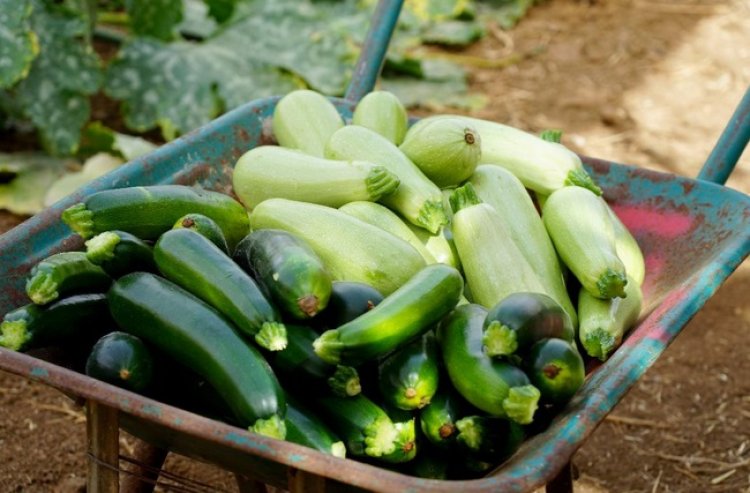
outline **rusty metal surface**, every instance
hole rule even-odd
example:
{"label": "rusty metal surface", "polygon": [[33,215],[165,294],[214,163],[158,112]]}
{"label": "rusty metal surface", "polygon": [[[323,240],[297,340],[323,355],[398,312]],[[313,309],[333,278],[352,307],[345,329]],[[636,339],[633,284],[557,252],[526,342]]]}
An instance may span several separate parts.
{"label": "rusty metal surface", "polygon": [[[434,491],[449,492],[530,491],[553,478],[614,406],[750,251],[750,197],[714,184],[588,158],[584,162],[604,190],[616,213],[636,236],[644,252],[647,265],[644,293],[647,315],[608,362],[593,369],[581,391],[544,432],[528,440],[514,457],[484,479],[457,482],[417,479],[352,460],[341,460],[292,443],[270,439],[113,387],[64,368],[30,356],[0,349],[0,368],[52,386],[68,393],[107,404],[120,409],[123,427],[135,435],[184,454],[209,461],[240,473],[252,471],[251,476],[278,486],[286,485],[289,466],[327,477],[332,488],[351,491],[353,487],[378,491]],[[22,281],[32,264],[53,252],[81,247],[81,243],[59,220],[60,211],[84,195],[104,188],[174,182],[194,183],[228,192],[233,164],[240,155],[253,146],[272,142],[268,122],[277,98],[247,104],[142,159],[129,164],[0,237],[0,313],[23,303]],[[352,104],[336,98],[335,103],[345,117],[351,115]]]}

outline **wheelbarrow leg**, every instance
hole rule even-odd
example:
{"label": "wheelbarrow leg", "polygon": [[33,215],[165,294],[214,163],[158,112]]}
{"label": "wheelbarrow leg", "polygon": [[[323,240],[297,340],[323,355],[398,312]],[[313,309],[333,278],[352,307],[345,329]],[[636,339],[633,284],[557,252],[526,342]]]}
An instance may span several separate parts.
{"label": "wheelbarrow leg", "polygon": [[267,493],[267,489],[265,484],[260,481],[239,473],[235,473],[235,477],[239,492],[242,493]]}
{"label": "wheelbarrow leg", "polygon": [[298,469],[290,468],[288,475],[288,489],[289,493],[325,493],[326,489],[326,481],[325,477],[309,473]]}
{"label": "wheelbarrow leg", "polygon": [[134,463],[131,467],[128,473],[123,475],[121,489],[121,493],[152,493],[156,485],[160,471],[164,463],[168,453],[167,449],[158,447],[146,441],[138,439],[133,454]]}
{"label": "wheelbarrow leg", "polygon": [[545,486],[546,493],[573,493],[573,481],[572,466],[570,462],[569,462],[563,466],[563,467],[556,477]]}
{"label": "wheelbarrow leg", "polygon": [[118,411],[111,407],[89,400],[86,404],[88,451],[88,466],[87,489],[88,493],[119,493],[119,436]]}

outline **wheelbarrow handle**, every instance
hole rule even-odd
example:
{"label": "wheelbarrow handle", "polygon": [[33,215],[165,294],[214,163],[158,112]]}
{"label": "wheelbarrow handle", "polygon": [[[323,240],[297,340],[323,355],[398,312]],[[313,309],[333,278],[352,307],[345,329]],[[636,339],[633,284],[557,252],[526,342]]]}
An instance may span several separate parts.
{"label": "wheelbarrow handle", "polygon": [[367,35],[345,95],[345,99],[354,102],[358,101],[373,89],[383,65],[390,40],[402,8],[403,0],[379,0],[373,15]]}
{"label": "wheelbarrow handle", "polygon": [[701,180],[724,184],[727,180],[750,140],[750,88],[748,88],[743,97],[697,177]]}

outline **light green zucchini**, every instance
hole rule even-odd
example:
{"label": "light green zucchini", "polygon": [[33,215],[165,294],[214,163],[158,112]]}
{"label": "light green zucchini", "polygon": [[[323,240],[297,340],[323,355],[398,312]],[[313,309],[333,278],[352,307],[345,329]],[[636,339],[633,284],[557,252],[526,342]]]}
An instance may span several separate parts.
{"label": "light green zucchini", "polygon": [[282,199],[269,199],[259,204],[250,215],[250,222],[253,229],[280,229],[290,232],[305,241],[321,259],[335,281],[357,281],[370,285],[384,295],[392,293],[426,265],[425,261],[411,245],[389,233],[333,208],[313,204]]}
{"label": "light green zucchini", "polygon": [[233,185],[235,193],[247,208],[251,209],[264,200],[272,198],[282,198],[338,207],[352,201],[375,201],[395,191],[399,185],[399,179],[384,167],[363,161],[336,161],[308,155],[298,151],[277,146],[261,146],[252,149],[241,156],[235,167],[233,175]]}
{"label": "light green zucchini", "polygon": [[323,157],[325,144],[335,131],[344,126],[344,122],[336,108],[326,97],[319,93],[311,90],[297,90],[289,93],[280,99],[275,108],[272,123],[273,132],[279,145],[292,149],[296,149],[314,156]]}
{"label": "light green zucchini", "polygon": [[560,304],[570,317],[574,327],[577,325],[577,316],[567,291],[557,253],[529,194],[518,178],[508,171],[496,166],[480,165],[469,180],[481,200],[490,205],[504,218],[503,222],[508,228],[511,238],[537,274],[545,288],[544,292]]}
{"label": "light green zucchini", "polygon": [[373,91],[361,99],[354,110],[352,120],[353,124],[365,127],[378,133],[396,145],[400,145],[403,141],[408,129],[408,115],[406,109],[400,101],[393,93],[386,91]]}
{"label": "light green zucchini", "polygon": [[423,229],[406,222],[407,227],[411,230],[424,247],[431,255],[437,263],[444,263],[460,270],[461,268],[460,262],[452,237],[452,233],[449,225],[444,226],[439,229],[437,233],[433,234]]}
{"label": "light green zucchini", "polygon": [[561,259],[576,277],[584,288],[595,297],[606,299],[625,296],[626,275],[625,266],[617,254],[613,224],[605,203],[589,190],[579,187],[564,187],[551,194],[545,202],[542,216],[545,227]]}
{"label": "light green zucchini", "polygon": [[623,263],[628,276],[633,279],[641,286],[645,278],[645,263],[643,254],[636,240],[612,209],[603,199],[601,199],[607,207],[612,223],[614,229],[615,245],[617,254]]}
{"label": "light green zucchini", "polygon": [[[364,201],[350,202],[340,207],[339,210],[390,233],[402,239],[415,248],[424,259],[427,264],[436,263],[436,259],[416,235],[399,217],[399,216],[386,207],[372,202]],[[426,234],[430,234],[427,231],[423,230]]]}
{"label": "light green zucchini", "polygon": [[364,127],[353,125],[349,125],[335,132],[326,145],[325,156],[330,159],[347,160],[363,160],[384,166],[398,177],[400,181],[399,188],[393,193],[380,199],[382,203],[398,213],[409,221],[434,233],[448,221],[444,209],[440,189],[425,176],[419,168],[392,143],[377,133]]}

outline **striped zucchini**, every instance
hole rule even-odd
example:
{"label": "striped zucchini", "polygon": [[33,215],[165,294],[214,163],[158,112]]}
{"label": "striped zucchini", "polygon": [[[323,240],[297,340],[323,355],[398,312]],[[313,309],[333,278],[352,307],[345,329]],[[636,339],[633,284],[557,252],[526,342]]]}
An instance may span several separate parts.
{"label": "striped zucchini", "polygon": [[[418,251],[427,264],[436,263],[436,259],[434,257],[413,231],[399,217],[399,216],[386,207],[372,202],[360,201],[348,203],[338,209],[343,212],[392,234],[397,237],[402,239],[407,242]],[[426,235],[430,233],[420,228],[415,228],[425,232]]]}
{"label": "striped zucchini", "polygon": [[349,125],[335,132],[327,144],[325,154],[329,159],[350,160],[363,160],[384,166],[398,177],[400,181],[399,188],[393,193],[380,199],[383,204],[397,212],[407,220],[434,233],[448,221],[443,205],[440,189],[425,176],[414,163],[409,160],[395,145],[380,135],[364,127],[353,125]]}
{"label": "striped zucchini", "polygon": [[336,108],[326,97],[319,93],[311,90],[296,90],[287,94],[279,100],[274,110],[272,125],[273,131],[277,141],[281,146],[293,149],[297,149],[307,154],[322,157],[326,143],[334,132],[344,126],[344,122]]}
{"label": "striped zucchini", "polygon": [[598,298],[607,299],[626,296],[625,287],[627,282],[625,266],[617,254],[613,223],[605,203],[589,190],[579,187],[564,187],[553,193],[547,198],[543,210],[542,216],[545,227],[554,245],[562,260],[589,293]]}
{"label": "striped zucchini", "polygon": [[365,127],[378,133],[397,146],[403,142],[409,124],[407,111],[401,102],[394,94],[387,91],[373,91],[364,96],[357,104],[352,117],[353,124]]}
{"label": "striped zucchini", "polygon": [[258,205],[250,215],[250,221],[253,229],[280,229],[290,232],[305,241],[321,259],[335,281],[357,281],[370,285],[384,295],[390,294],[425,266],[424,260],[415,249],[406,242],[380,229],[333,208],[283,199],[270,199]]}
{"label": "striped zucchini", "polygon": [[506,222],[492,206],[482,202],[477,196],[470,182],[452,192],[451,203],[454,213],[452,228],[455,244],[473,301],[488,308],[493,306],[507,296],[516,292],[546,292],[544,285],[515,242],[507,240],[512,236]]}
{"label": "striped zucchini", "polygon": [[233,186],[236,194],[248,209],[252,209],[265,200],[273,198],[282,198],[320,204],[333,207],[337,207],[352,201],[376,201],[394,192],[399,186],[399,179],[391,172],[382,166],[363,161],[343,161],[326,159],[308,155],[298,151],[276,146],[259,146],[244,153],[237,162],[233,174]]}
{"label": "striped zucchini", "polygon": [[563,307],[570,317],[574,327],[577,326],[577,317],[574,305],[571,301],[565,284],[560,263],[556,252],[542,220],[529,194],[523,184],[512,173],[498,166],[480,165],[469,180],[481,200],[493,207],[503,219],[512,239],[538,276],[545,289],[545,293],[549,295]]}

